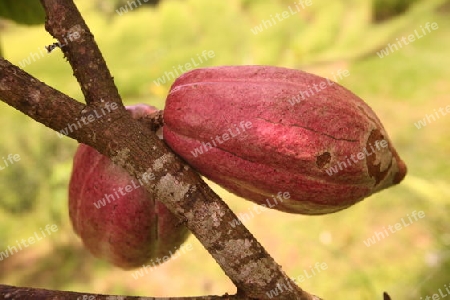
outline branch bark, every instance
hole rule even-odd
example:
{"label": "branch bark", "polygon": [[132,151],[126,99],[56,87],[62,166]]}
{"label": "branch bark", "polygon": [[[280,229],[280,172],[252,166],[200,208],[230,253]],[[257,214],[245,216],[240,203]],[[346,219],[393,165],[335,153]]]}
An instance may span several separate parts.
{"label": "branch bark", "polygon": [[122,296],[108,295],[85,293],[81,293],[65,291],[57,291],[33,288],[19,288],[12,286],[4,285],[0,285],[0,299],[11,300],[28,300],[32,298],[34,300],[251,300],[253,299],[243,296],[232,295],[216,296],[184,297],[156,298],[152,297],[130,296]]}
{"label": "branch bark", "polygon": [[[209,252],[236,286],[238,291],[236,298],[229,299],[269,299],[267,292],[286,285],[291,288],[282,290],[277,299],[320,299],[302,290],[288,278],[281,268],[243,225],[233,228],[229,225],[238,218],[229,208],[201,179],[198,174],[169,149],[143,122],[133,120],[123,105],[111,75],[91,33],[73,2],[68,0],[40,0],[47,14],[46,29],[63,45],[62,50],[69,61],[85,97],[87,105],[82,104],[45,84],[4,59],[0,59],[0,97],[3,101],[53,130],[60,131],[72,124],[82,125],[75,130],[68,132],[68,136],[97,149],[101,153],[109,157],[136,178],[142,178],[145,173],[153,172],[157,180],[145,182],[145,188],[179,217]],[[67,37],[76,33],[80,34],[78,38],[67,43]],[[113,104],[117,104],[117,109],[112,110]],[[88,122],[94,114],[95,120]]]}

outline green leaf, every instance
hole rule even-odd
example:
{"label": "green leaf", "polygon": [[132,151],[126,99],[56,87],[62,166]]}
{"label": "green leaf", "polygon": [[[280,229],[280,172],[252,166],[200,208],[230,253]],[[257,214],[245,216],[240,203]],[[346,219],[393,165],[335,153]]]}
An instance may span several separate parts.
{"label": "green leaf", "polygon": [[6,18],[11,20],[17,23],[22,24],[30,25],[41,24],[45,22],[45,14],[44,10],[39,1],[33,0],[16,0],[12,1],[0,1],[0,17]]}

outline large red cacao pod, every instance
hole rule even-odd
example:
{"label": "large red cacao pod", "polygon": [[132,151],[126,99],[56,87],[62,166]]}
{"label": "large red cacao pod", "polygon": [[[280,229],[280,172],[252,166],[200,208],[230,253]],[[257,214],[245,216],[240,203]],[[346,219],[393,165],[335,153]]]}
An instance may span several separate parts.
{"label": "large red cacao pod", "polygon": [[[91,147],[80,143],[74,157],[72,174],[69,185],[69,215],[75,232],[79,235],[87,249],[96,256],[124,269],[136,268],[154,259],[174,254],[181,244],[185,241],[189,234],[188,229],[160,202],[152,198],[142,185],[145,180],[153,180],[151,174],[139,181],[131,176],[122,168],[116,165],[107,157],[101,154]],[[142,105],[127,107],[134,119],[155,111],[152,107]]]}
{"label": "large red cacao pod", "polygon": [[[406,166],[399,157],[379,119],[368,105],[356,95],[338,84],[318,76],[297,70],[267,66],[225,66],[192,70],[180,76],[172,86],[165,104],[163,136],[169,146],[202,174],[237,195],[247,199],[285,212],[307,214],[323,214],[335,212],[348,207],[368,196],[401,181],[406,173]],[[289,193],[289,198],[273,197],[282,193]]]}

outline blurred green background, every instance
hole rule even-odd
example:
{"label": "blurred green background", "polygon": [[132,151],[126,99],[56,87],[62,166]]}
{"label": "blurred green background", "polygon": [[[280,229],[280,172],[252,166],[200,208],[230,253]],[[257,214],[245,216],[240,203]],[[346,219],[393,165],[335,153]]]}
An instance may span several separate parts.
{"label": "blurred green background", "polygon": [[[395,299],[420,299],[437,292],[450,282],[450,225],[448,220],[450,189],[449,134],[450,116],[442,116],[419,130],[414,124],[450,104],[450,1],[436,0],[311,0],[311,5],[301,8],[299,1],[273,0],[162,0],[157,6],[143,5],[120,15],[115,10],[127,3],[123,1],[77,0],[77,4],[94,35],[126,104],[144,103],[162,108],[172,80],[160,86],[154,82],[176,66],[190,61],[204,50],[212,50],[216,55],[200,66],[263,64],[296,68],[330,78],[340,70],[348,69],[351,75],[338,81],[365,100],[381,119],[400,155],[408,166],[408,175],[400,185],[372,196],[351,208],[335,214],[320,216],[290,215],[275,211],[265,212],[244,223],[290,276],[298,277],[317,263],[327,263],[327,269],[301,283],[301,287],[326,299],[381,299],[385,290]],[[59,138],[56,133],[0,102],[0,157],[18,153],[22,160],[0,171],[0,252],[16,244],[16,240],[30,237],[48,224],[56,224],[59,231],[0,262],[0,283],[6,284],[88,292],[154,296],[181,296],[234,293],[236,289],[214,261],[194,237],[188,238],[194,249],[162,265],[150,274],[135,280],[132,271],[123,271],[91,256],[72,231],[67,208],[67,188],[76,142],[68,138]],[[45,51],[44,46],[55,42],[41,25],[19,25],[4,19],[0,21],[0,43],[4,57],[46,83],[83,102],[83,97],[68,63],[58,49],[34,59],[29,54]],[[363,242],[377,233],[422,209],[426,216],[369,247]],[[211,184],[236,213],[248,212],[253,205]],[[380,58],[379,51],[416,31],[423,37]],[[297,12],[254,35],[255,27],[289,9]],[[424,35],[421,30],[427,22],[438,24],[438,28]]]}

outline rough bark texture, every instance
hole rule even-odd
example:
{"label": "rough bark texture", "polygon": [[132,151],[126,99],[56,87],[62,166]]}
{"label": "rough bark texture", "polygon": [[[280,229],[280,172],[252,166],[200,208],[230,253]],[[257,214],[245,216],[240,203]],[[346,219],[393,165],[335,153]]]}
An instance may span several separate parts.
{"label": "rough bark texture", "polygon": [[65,291],[55,291],[43,289],[29,288],[19,288],[12,286],[4,285],[0,285],[0,299],[15,300],[27,300],[31,299],[36,300],[253,300],[245,296],[240,296],[234,295],[230,296],[226,295],[222,296],[212,296],[190,297],[179,297],[159,298],[149,297],[127,296],[118,296],[84,293],[80,293]]}
{"label": "rough bark texture", "polygon": [[[318,299],[297,287],[243,225],[233,228],[228,224],[237,218],[228,207],[201,179],[191,168],[175,155],[168,148],[152,131],[137,120],[133,120],[124,107],[105,62],[89,30],[73,2],[68,0],[41,0],[47,14],[46,29],[62,43],[64,38],[75,29],[81,36],[62,48],[72,67],[86,99],[87,106],[76,101],[41,82],[4,59],[0,59],[0,97],[3,101],[53,130],[60,131],[70,124],[78,122],[113,103],[118,103],[118,108],[68,134],[68,136],[97,149],[101,153],[109,157],[136,178],[141,178],[145,172],[150,171],[155,174],[156,180],[145,184],[145,188],[168,207],[174,214],[178,216],[205,247],[237,287],[239,295],[259,299],[268,299],[266,292],[277,288],[279,284],[290,284],[293,288],[280,294],[277,299]],[[35,299],[56,299],[49,295],[38,298],[30,296]],[[8,297],[0,290],[4,299],[22,299]],[[9,293],[22,293],[19,289]]]}

